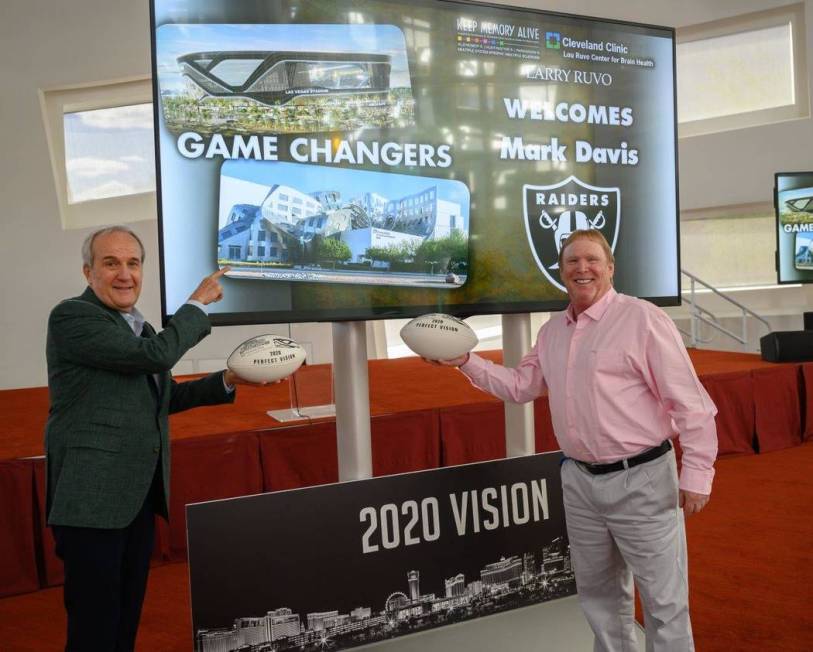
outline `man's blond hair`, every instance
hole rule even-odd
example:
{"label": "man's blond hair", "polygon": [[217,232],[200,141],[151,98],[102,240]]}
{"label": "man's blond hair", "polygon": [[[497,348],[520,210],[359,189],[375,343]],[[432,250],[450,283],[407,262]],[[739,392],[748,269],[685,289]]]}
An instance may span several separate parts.
{"label": "man's blond hair", "polygon": [[593,229],[583,229],[573,231],[565,240],[562,244],[559,254],[558,261],[560,270],[562,269],[564,252],[569,245],[577,240],[582,239],[593,241],[601,246],[609,263],[614,265],[614,256],[609,244],[604,236],[599,230]]}

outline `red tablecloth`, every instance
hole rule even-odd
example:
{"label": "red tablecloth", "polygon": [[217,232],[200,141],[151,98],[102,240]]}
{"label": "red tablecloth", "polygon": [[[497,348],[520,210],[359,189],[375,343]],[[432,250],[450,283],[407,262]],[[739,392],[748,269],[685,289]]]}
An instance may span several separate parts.
{"label": "red tablecloth", "polygon": [[718,410],[716,421],[718,440],[718,457],[734,454],[754,454],[753,444],[755,429],[755,406],[753,390],[752,371],[735,371],[737,372],[709,374],[700,379]]}
{"label": "red tablecloth", "polygon": [[35,540],[34,481],[33,462],[29,460],[9,460],[0,462],[0,543],[0,597],[33,591],[39,588],[40,582],[37,567],[37,544]]}
{"label": "red tablecloth", "polygon": [[788,364],[753,370],[753,392],[755,407],[755,427],[760,452],[767,452],[801,445],[801,369],[799,365]]}
{"label": "red tablecloth", "polygon": [[[185,557],[185,503],[338,481],[335,423],[331,420],[289,426],[272,421],[265,411],[289,406],[291,385],[285,383],[268,388],[240,387],[236,405],[204,408],[172,416],[173,458],[171,522],[158,525],[154,562]],[[369,362],[372,423],[373,474],[382,475],[505,457],[504,405],[473,387],[463,375],[451,369],[438,369],[413,358]],[[813,364],[769,364],[750,354],[689,351],[697,371],[719,409],[717,421],[721,455],[751,453],[754,433],[762,452],[795,446],[813,437]],[[62,567],[55,555],[50,530],[44,526],[44,460],[8,459],[0,464],[0,555],[0,595],[8,595],[62,582]],[[40,454],[48,402],[46,388],[0,391],[0,408],[7,417],[0,442],[0,459]],[[302,369],[298,393],[312,404],[329,397],[330,367],[316,366]],[[547,396],[534,401],[536,451],[556,450]],[[489,352],[487,356],[499,362],[501,352]]]}

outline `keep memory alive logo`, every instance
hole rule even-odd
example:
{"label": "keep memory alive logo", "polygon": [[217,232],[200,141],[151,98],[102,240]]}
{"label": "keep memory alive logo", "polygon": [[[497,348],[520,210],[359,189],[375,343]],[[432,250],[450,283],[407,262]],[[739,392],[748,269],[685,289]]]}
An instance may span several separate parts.
{"label": "keep memory alive logo", "polygon": [[531,185],[526,183],[523,187],[524,221],[530,247],[539,268],[552,284],[565,292],[559,273],[558,258],[562,243],[574,231],[580,229],[595,229],[602,232],[614,253],[620,225],[620,189],[593,186],[585,183],[573,175],[553,185]]}

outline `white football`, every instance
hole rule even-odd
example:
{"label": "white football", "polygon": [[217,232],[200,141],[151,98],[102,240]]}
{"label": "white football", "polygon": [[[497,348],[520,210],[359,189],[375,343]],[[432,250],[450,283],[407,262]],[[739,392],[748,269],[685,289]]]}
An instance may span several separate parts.
{"label": "white football", "polygon": [[266,382],[272,382],[289,376],[299,368],[305,360],[306,354],[305,349],[288,337],[266,334],[254,337],[240,344],[231,354],[227,360],[227,367],[244,380],[257,383]]}
{"label": "white football", "polygon": [[410,349],[422,357],[432,360],[450,360],[466,354],[477,345],[478,339],[473,330],[463,321],[449,315],[436,313],[420,316],[408,322],[400,331],[401,338]]}

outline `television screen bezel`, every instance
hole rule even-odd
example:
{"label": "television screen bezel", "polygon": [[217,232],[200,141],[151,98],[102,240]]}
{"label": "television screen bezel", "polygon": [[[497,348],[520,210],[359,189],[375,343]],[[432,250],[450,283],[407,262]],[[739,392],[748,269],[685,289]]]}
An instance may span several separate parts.
{"label": "television screen bezel", "polygon": [[[644,296],[638,297],[661,307],[678,306],[682,303],[682,275],[680,261],[680,212],[676,53],[676,31],[674,27],[590,16],[475,0],[421,0],[429,4],[470,6],[554,17],[612,25],[618,25],[663,32],[665,38],[670,38],[672,47],[673,140],[674,144],[675,202],[676,294],[665,296]],[[271,311],[211,312],[208,316],[213,326],[301,323],[314,322],[343,322],[388,319],[408,319],[439,310],[436,305],[382,306],[371,305],[366,308]],[[160,138],[159,93],[156,48],[156,27],[155,0],[149,0],[155,155],[156,173],[156,201],[158,232],[161,317],[164,327],[173,316],[167,312],[164,257],[162,194],[160,154]],[[569,305],[567,297],[559,300],[454,304],[444,304],[443,311],[458,318],[466,318],[476,315],[513,314],[561,311]]]}

